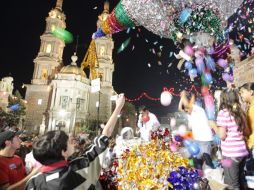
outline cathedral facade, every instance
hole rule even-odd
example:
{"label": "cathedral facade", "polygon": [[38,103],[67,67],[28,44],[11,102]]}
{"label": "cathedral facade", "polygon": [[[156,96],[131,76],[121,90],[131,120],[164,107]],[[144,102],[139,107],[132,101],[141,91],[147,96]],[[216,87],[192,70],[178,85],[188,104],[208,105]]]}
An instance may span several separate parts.
{"label": "cathedral facade", "polygon": [[[30,84],[26,84],[27,89],[26,91],[27,111],[25,127],[29,130],[43,133],[49,130],[63,130],[67,132],[75,132],[77,125],[88,120],[94,120],[107,121],[111,113],[111,97],[114,92],[112,85],[112,79],[114,68],[112,57],[112,52],[115,44],[110,36],[105,37],[95,40],[98,61],[96,71],[100,79],[100,91],[95,93],[91,93],[91,79],[78,67],[76,62],[78,59],[75,52],[71,59],[71,64],[63,67],[63,52],[65,45],[64,41],[54,36],[51,31],[56,27],[66,29],[65,16],[62,10],[63,0],[57,0],[56,7],[51,10],[46,20],[46,27],[45,31],[40,38],[41,42],[39,53],[34,60],[34,70],[33,77]],[[109,14],[109,6],[107,2],[104,5],[104,10],[97,23],[98,27]]]}

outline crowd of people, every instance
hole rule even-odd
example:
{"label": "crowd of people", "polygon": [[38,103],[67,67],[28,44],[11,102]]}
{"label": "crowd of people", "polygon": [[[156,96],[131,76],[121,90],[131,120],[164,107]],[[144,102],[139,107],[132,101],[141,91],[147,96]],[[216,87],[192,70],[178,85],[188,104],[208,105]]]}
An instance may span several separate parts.
{"label": "crowd of people", "polygon": [[[115,158],[120,158],[126,149],[131,149],[132,146],[150,142],[152,132],[159,129],[160,123],[155,115],[145,106],[140,107],[137,122],[137,131],[134,131],[132,127],[124,127],[120,135],[115,139],[111,137],[114,130],[117,119],[125,102],[125,97],[121,93],[116,101],[116,107],[108,121],[103,128],[102,133],[90,142],[81,135],[78,139],[62,131],[50,131],[41,137],[25,135],[23,131],[8,129],[0,132],[0,190],[24,189],[28,190],[45,189],[111,189],[108,184],[100,185],[99,178],[102,170],[111,167]],[[193,141],[197,144],[200,150],[198,154],[193,157],[194,167],[199,170],[203,170],[205,165],[213,169],[216,168],[212,160],[213,156],[213,152],[214,136],[216,135],[220,138],[219,149],[222,155],[222,160],[227,160],[230,164],[222,164],[223,169],[224,183],[228,189],[241,190],[254,188],[254,160],[253,156],[254,142],[254,83],[248,83],[238,88],[229,88],[222,90],[220,97],[220,104],[216,112],[217,113],[216,120],[209,120],[205,110],[201,105],[196,103],[195,96],[188,97],[186,91],[182,91],[178,109],[188,115],[188,126],[192,132]],[[136,132],[139,134],[140,138],[134,136]]]}

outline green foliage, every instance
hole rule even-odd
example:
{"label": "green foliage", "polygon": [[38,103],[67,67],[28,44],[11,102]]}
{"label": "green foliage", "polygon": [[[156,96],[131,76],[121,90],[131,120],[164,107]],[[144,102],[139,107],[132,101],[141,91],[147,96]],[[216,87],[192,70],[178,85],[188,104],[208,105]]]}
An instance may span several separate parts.
{"label": "green foliage", "polygon": [[17,89],[14,94],[14,96],[9,96],[8,99],[8,107],[10,107],[17,104],[19,105],[19,109],[15,110],[16,111],[10,110],[7,114],[7,120],[8,124],[12,126],[13,125],[18,125],[20,121],[22,121],[24,117],[26,114],[26,109],[24,100],[23,100],[21,95]]}

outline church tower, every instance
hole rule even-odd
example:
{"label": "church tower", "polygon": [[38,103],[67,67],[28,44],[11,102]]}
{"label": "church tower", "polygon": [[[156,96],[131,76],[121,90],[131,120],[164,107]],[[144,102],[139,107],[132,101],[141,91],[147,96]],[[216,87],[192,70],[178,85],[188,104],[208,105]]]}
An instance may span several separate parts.
{"label": "church tower", "polygon": [[26,85],[27,89],[26,91],[27,109],[26,122],[25,126],[30,130],[35,131],[39,131],[39,127],[42,122],[43,118],[45,118],[45,114],[48,107],[48,103],[50,99],[50,95],[52,91],[52,89],[50,85],[51,81],[62,65],[63,52],[65,45],[64,41],[54,36],[52,32],[56,27],[65,29],[66,27],[65,19],[66,19],[65,15],[62,11],[63,0],[57,0],[55,8],[50,11],[48,16],[46,19],[46,27],[44,32],[40,38],[41,42],[39,51],[37,56],[34,60],[34,70],[32,79],[31,84]]}
{"label": "church tower", "polygon": [[41,42],[40,49],[38,54],[34,61],[35,65],[34,66],[34,71],[33,75],[32,84],[45,84],[43,85],[49,84],[50,81],[56,72],[56,71],[60,65],[61,67],[63,52],[65,45],[64,41],[60,39],[53,36],[52,32],[56,27],[65,29],[66,25],[65,21],[66,17],[62,11],[62,6],[63,0],[57,0],[56,7],[49,12],[49,16],[46,19],[46,27],[45,31],[41,37],[40,36]]}
{"label": "church tower", "polygon": [[[95,43],[96,47],[98,62],[96,66],[96,71],[98,76],[101,80],[101,84],[100,97],[91,95],[90,102],[90,107],[89,112],[92,113],[96,113],[96,102],[99,99],[100,106],[99,117],[101,121],[106,121],[109,117],[111,113],[111,100],[110,100],[113,92],[112,79],[113,78],[114,66],[112,56],[113,49],[114,47],[114,43],[112,38],[111,35],[95,39]],[[109,3],[107,0],[104,4],[104,9],[102,13],[98,16],[97,27],[97,28],[101,27],[102,23],[106,20],[109,14]]]}

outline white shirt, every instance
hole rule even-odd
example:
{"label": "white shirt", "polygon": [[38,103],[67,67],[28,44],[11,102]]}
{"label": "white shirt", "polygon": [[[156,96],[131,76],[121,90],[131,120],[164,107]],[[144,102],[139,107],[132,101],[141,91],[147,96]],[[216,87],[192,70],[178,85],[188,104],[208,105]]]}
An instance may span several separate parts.
{"label": "white shirt", "polygon": [[144,123],[143,122],[139,120],[137,124],[137,125],[140,129],[140,131],[141,139],[145,141],[149,141],[150,139],[150,135],[152,130],[157,128],[161,125],[160,124],[157,118],[154,114],[149,112],[148,114],[149,118],[150,118],[148,122]]}
{"label": "white shirt", "polygon": [[205,110],[201,107],[197,105],[193,105],[193,107],[192,111],[190,115],[188,115],[189,125],[190,128],[192,128],[193,138],[194,140],[201,141],[211,141],[213,140],[213,136],[211,128],[209,126],[208,119]]}

